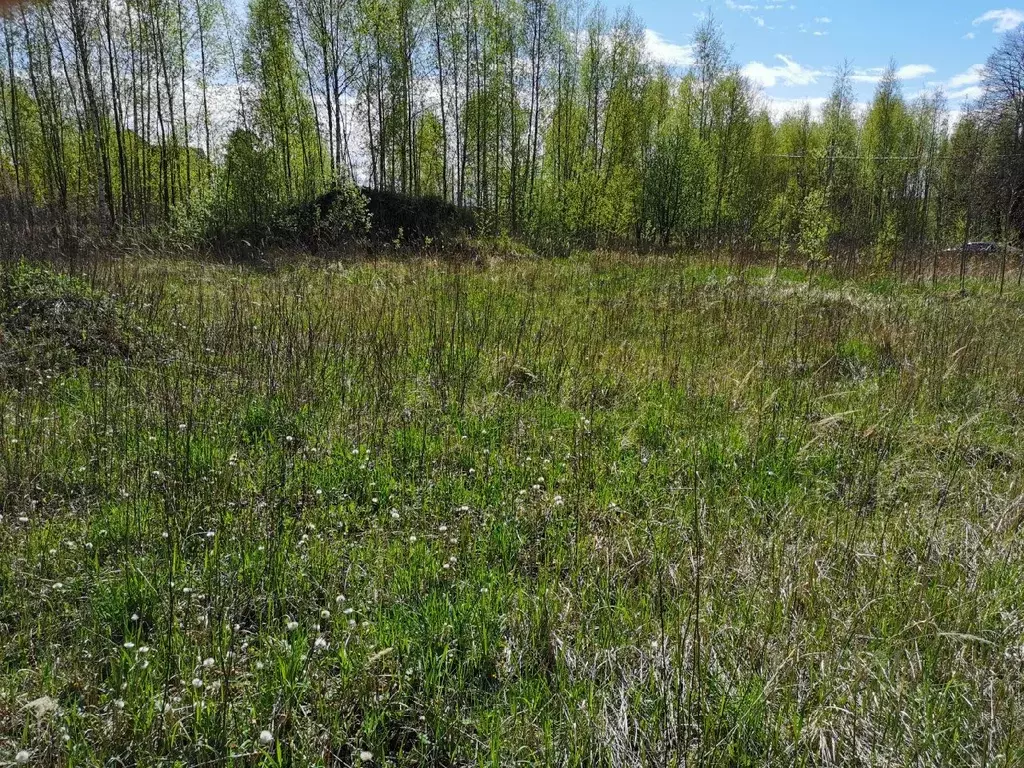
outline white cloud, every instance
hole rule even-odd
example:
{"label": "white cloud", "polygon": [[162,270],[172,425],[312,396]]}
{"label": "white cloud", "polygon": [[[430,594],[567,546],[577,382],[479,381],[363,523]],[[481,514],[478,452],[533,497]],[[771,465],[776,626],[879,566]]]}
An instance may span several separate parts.
{"label": "white cloud", "polygon": [[680,67],[684,68],[689,66],[693,63],[692,47],[680,45],[669,41],[654,30],[645,29],[645,43],[649,54],[657,62],[672,67]]}
{"label": "white cloud", "polygon": [[1000,10],[991,10],[972,21],[975,26],[989,23],[993,23],[993,32],[998,33],[1003,33],[1011,31],[1024,24],[1024,12],[1014,9],[1004,9]]}
{"label": "white cloud", "polygon": [[817,17],[813,20],[817,23],[822,24],[830,24],[833,20],[829,17]]}
{"label": "white cloud", "polygon": [[814,84],[823,72],[806,68],[787,56],[779,54],[774,57],[783,63],[779,65],[769,66],[761,62],[753,61],[743,67],[742,74],[750,80],[764,87],[771,88],[780,83],[787,86],[804,86]]}
{"label": "white cloud", "polygon": [[948,99],[952,102],[974,101],[981,98],[984,94],[984,88],[979,85],[973,85],[959,90],[948,93]]}
{"label": "white cloud", "polygon": [[[896,78],[901,81],[919,79],[922,77],[935,73],[935,68],[929,65],[915,64],[900,67],[896,72]],[[884,75],[886,69],[879,67],[862,70],[856,70],[851,77],[854,82],[873,83],[879,83]]]}
{"label": "white cloud", "polygon": [[946,84],[949,89],[957,89],[978,84],[982,81],[984,72],[984,65],[980,64],[976,64],[971,66],[968,70],[953,77]]}
{"label": "white cloud", "polygon": [[898,69],[896,75],[898,80],[912,80],[921,78],[936,72],[935,68],[929,65],[914,64],[905,66]]}
{"label": "white cloud", "polygon": [[794,113],[798,113],[806,106],[811,108],[812,117],[820,116],[827,101],[827,97],[816,97],[785,99],[767,97],[766,106],[772,119],[777,122]]}
{"label": "white cloud", "polygon": [[976,34],[973,32],[969,32],[963,36],[963,39],[970,40],[972,40],[976,38]]}

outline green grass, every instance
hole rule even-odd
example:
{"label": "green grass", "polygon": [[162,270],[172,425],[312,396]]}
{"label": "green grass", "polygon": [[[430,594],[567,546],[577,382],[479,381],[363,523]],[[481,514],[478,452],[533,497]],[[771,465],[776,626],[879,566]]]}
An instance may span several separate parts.
{"label": "green grass", "polygon": [[1019,542],[1024,512],[1024,293],[979,281],[968,287],[867,284],[610,257],[582,257],[562,262],[517,261],[463,269],[427,262],[291,267],[268,271],[170,261],[112,263],[92,276],[143,353],[98,355],[9,380],[0,391],[0,766],[25,749],[31,765],[357,765],[371,752],[373,765],[1010,765],[1024,761],[1024,559]]}

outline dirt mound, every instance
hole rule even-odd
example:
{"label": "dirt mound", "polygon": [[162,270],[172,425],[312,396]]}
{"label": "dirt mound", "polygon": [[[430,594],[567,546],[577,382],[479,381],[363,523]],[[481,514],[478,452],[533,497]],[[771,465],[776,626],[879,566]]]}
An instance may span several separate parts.
{"label": "dirt mound", "polygon": [[0,266],[0,383],[16,384],[113,357],[131,356],[138,345],[126,321],[124,309],[114,300],[79,280],[33,265],[20,263]]}

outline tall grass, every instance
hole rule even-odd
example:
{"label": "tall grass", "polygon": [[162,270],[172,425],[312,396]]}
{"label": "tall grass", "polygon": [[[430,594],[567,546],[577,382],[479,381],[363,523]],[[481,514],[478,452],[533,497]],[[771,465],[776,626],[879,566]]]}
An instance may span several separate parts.
{"label": "tall grass", "polygon": [[990,282],[918,287],[681,265],[669,260],[584,257],[560,262],[516,261],[469,269],[424,262],[255,270],[171,261],[119,262],[94,272],[95,289],[115,298],[142,352],[35,370],[0,387],[0,762],[21,758],[34,765],[954,765],[1008,765],[1024,761],[1022,595],[1024,292]]}

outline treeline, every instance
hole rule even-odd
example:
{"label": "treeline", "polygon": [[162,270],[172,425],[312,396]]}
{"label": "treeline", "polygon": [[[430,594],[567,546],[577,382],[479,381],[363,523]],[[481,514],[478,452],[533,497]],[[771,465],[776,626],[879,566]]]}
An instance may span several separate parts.
{"label": "treeline", "polygon": [[[903,96],[894,66],[882,77],[867,111],[857,109],[848,67],[838,67],[830,98],[819,116],[806,109],[774,122],[756,88],[741,75],[712,20],[701,23],[692,40],[693,64],[684,72],[652,61],[639,19],[556,0],[251,0],[241,20],[220,0],[45,0],[11,9],[0,25],[4,58],[0,83],[0,189],[33,207],[96,217],[111,229],[166,227],[198,235],[261,230],[330,190],[358,185],[474,207],[492,228],[541,243],[737,247],[822,259],[841,246],[884,260],[903,250],[980,238],[1016,241],[1023,228],[1024,36],[1013,32],[986,67],[986,98],[954,122],[940,92],[910,100]],[[338,218],[361,215],[350,194],[340,196],[347,203]]]}

